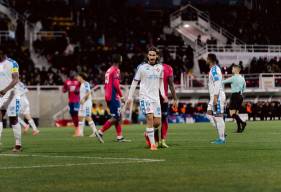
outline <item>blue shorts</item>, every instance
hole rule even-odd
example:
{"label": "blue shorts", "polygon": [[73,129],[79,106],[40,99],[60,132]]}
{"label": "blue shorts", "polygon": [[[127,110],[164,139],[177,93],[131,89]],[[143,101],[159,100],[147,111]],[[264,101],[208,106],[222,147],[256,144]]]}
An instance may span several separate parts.
{"label": "blue shorts", "polygon": [[80,103],[78,102],[76,103],[69,103],[69,111],[71,115],[75,115],[78,114],[79,109],[80,105]]}
{"label": "blue shorts", "polygon": [[121,118],[121,105],[120,101],[112,99],[112,100],[107,102],[107,104],[110,110],[110,113],[111,117],[117,120],[120,120]]}

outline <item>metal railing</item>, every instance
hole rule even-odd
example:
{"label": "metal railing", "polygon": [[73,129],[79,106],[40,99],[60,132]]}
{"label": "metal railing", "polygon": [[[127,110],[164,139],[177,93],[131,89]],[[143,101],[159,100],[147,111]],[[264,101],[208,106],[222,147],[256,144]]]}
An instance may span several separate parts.
{"label": "metal railing", "polygon": [[281,45],[252,45],[245,44],[241,45],[206,45],[205,48],[208,52],[264,52],[273,53],[277,53],[281,52]]}
{"label": "metal railing", "polygon": [[[247,74],[243,75],[245,79],[247,88],[253,88],[261,90],[270,89],[281,88],[281,73],[263,73],[259,74]],[[208,90],[208,75],[191,75],[183,73],[181,79],[181,86],[183,90],[188,90],[192,89],[193,90],[204,89]],[[232,75],[224,75],[224,80]],[[228,86],[225,86],[226,89],[230,88],[229,84]]]}
{"label": "metal railing", "polygon": [[[245,43],[227,30],[211,20],[208,14],[196,8],[189,4],[186,5],[182,7],[178,10],[174,12],[170,15],[170,22],[173,22],[179,18],[181,18],[181,23],[183,22],[182,15],[189,11],[189,9],[194,12],[195,12],[197,17],[197,22],[199,18],[203,20],[207,23],[209,24],[208,29],[209,30],[213,30],[222,35],[228,39],[235,44],[245,44]],[[190,18],[190,20],[195,20],[192,18]]]}

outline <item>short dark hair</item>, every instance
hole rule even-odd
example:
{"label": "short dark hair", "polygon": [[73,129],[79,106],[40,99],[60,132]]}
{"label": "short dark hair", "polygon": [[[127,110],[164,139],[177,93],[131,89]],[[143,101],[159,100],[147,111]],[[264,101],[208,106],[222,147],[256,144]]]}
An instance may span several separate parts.
{"label": "short dark hair", "polygon": [[69,72],[69,77],[71,78],[75,78],[75,77],[77,74],[77,72],[72,70]]}
{"label": "short dark hair", "polygon": [[85,80],[87,80],[88,76],[86,73],[82,72],[81,71],[78,75],[84,79]]}
{"label": "short dark hair", "polygon": [[207,57],[210,61],[217,64],[218,62],[218,60],[215,54],[211,53],[209,53]]}
{"label": "short dark hair", "polygon": [[157,52],[156,53],[158,56],[160,53],[159,49],[157,47],[153,46],[152,46],[148,48],[147,53],[151,51]]}
{"label": "short dark hair", "polygon": [[113,54],[111,58],[112,63],[119,63],[119,65],[122,61],[122,56],[119,54]]}

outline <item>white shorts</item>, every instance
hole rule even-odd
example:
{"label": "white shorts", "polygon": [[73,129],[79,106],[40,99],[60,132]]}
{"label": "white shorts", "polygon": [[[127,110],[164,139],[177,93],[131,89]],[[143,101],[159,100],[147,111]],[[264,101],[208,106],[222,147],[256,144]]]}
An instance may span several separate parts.
{"label": "white shorts", "polygon": [[212,111],[214,115],[219,114],[224,114],[225,107],[226,97],[224,92],[220,93],[220,94],[218,98],[218,102],[216,107],[213,106],[213,99],[215,98],[211,97],[208,105],[207,111]]}
{"label": "white shorts", "polygon": [[78,116],[83,117],[91,117],[92,105],[92,101],[86,101],[82,106],[80,103],[79,113],[78,111]]}
{"label": "white shorts", "polygon": [[145,115],[148,114],[154,114],[154,117],[161,117],[161,106],[160,101],[158,102],[156,102],[148,100],[140,99],[140,109]]}
{"label": "white shorts", "polygon": [[0,97],[0,109],[2,110],[6,110],[7,112],[7,116],[10,117],[15,117],[19,115],[20,109],[20,97],[17,95],[16,95],[14,91],[9,91],[11,92],[7,92],[3,97]]}
{"label": "white shorts", "polygon": [[20,101],[21,106],[20,107],[20,114],[26,115],[30,114],[30,104],[26,96],[24,95],[25,96],[21,96]]}

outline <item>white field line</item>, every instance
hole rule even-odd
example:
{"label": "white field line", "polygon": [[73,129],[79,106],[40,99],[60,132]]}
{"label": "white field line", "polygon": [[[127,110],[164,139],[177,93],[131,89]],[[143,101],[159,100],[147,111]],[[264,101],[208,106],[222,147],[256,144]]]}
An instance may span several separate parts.
{"label": "white field line", "polygon": [[103,165],[122,164],[142,163],[162,162],[166,160],[162,159],[152,159],[132,158],[125,158],[105,157],[101,157],[81,156],[65,156],[39,155],[35,155],[29,154],[31,155],[25,154],[0,154],[0,156],[7,157],[34,157],[53,158],[67,158],[72,159],[70,158],[83,159],[93,159],[112,160],[118,160],[120,161],[106,162],[98,162],[80,163],[76,163],[56,164],[45,165],[17,166],[0,167],[0,170],[21,169],[26,169],[45,168],[65,167],[81,166],[94,165]]}
{"label": "white field line", "polygon": [[166,161],[163,159],[154,159],[138,158],[134,158],[110,157],[104,157],[86,156],[67,156],[61,155],[63,156],[57,155],[49,155],[31,154],[0,154],[0,158],[1,156],[14,157],[35,157],[52,158],[66,158],[83,159],[94,159],[111,160],[122,160],[139,161],[157,162],[161,162]]}
{"label": "white field line", "polygon": [[25,166],[16,166],[4,167],[0,167],[0,170],[20,169],[27,169],[44,168],[48,168],[65,167],[81,166],[94,165],[108,165],[119,164],[117,165],[124,164],[142,163],[147,163],[150,161],[144,161],[138,160],[140,161],[131,161],[123,162],[125,161],[119,162],[104,162],[96,163],[98,162],[88,163],[76,163],[58,164],[43,165]]}

